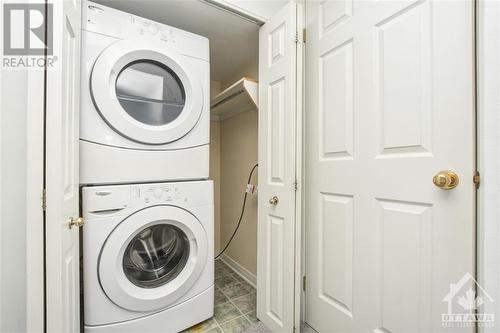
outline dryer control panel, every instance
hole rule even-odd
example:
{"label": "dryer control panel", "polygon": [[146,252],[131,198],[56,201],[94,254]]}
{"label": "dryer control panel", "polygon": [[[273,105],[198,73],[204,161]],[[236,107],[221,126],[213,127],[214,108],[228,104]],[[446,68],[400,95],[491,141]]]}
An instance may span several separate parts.
{"label": "dryer control panel", "polygon": [[99,4],[87,1],[82,2],[82,30],[101,34],[120,39],[146,38],[168,44],[172,48],[182,54],[189,56],[195,57],[202,60],[209,61],[209,40],[205,37],[188,32],[181,29],[118,10]]}
{"label": "dryer control panel", "polygon": [[164,42],[175,43],[176,39],[176,28],[172,27],[130,14],[117,11],[98,4],[88,4],[84,9],[85,17],[84,30],[95,31],[104,31],[114,36],[124,38],[126,35],[129,39],[132,36],[142,36],[156,38]]}

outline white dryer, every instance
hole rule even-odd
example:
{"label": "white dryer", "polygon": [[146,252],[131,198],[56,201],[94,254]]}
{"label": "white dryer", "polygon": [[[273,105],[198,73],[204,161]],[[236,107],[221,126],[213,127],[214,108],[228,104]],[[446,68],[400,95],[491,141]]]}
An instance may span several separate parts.
{"label": "white dryer", "polygon": [[84,319],[86,332],[177,332],[213,316],[214,286],[213,183],[209,181],[85,187],[82,191],[82,210],[86,222],[83,228],[83,257]]}
{"label": "white dryer", "polygon": [[208,179],[209,152],[209,41],[204,37],[103,6],[87,2],[83,5],[82,36],[81,105],[80,138],[80,176],[82,184],[106,184],[201,179]]}

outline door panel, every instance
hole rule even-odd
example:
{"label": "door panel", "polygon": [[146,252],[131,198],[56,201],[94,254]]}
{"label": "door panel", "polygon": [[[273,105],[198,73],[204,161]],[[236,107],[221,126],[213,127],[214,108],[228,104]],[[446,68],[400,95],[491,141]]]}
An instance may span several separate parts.
{"label": "door panel", "polygon": [[[321,85],[320,98],[321,107],[320,121],[323,125],[319,127],[320,145],[320,150],[323,159],[348,159],[353,157],[353,60],[353,48],[352,39],[325,52],[320,57],[320,87]],[[325,112],[325,110],[336,110],[336,112]]]}
{"label": "door panel", "polygon": [[285,150],[285,134],[284,129],[285,125],[284,121],[285,95],[285,78],[280,78],[280,79],[269,84],[269,95],[268,97],[270,101],[269,113],[270,117],[269,122],[270,144],[269,150],[270,156],[270,166],[269,173],[270,177],[269,182],[275,185],[283,185],[284,178]]}
{"label": "door panel", "polygon": [[[308,2],[306,24],[308,36],[306,52],[306,206],[306,321],[319,332],[425,332],[442,330],[441,314],[449,313],[444,299],[452,283],[459,281],[467,272],[474,274],[474,189],[472,181],[474,170],[474,93],[473,2],[424,1],[338,1]],[[432,180],[437,171],[451,169],[460,175],[460,185],[453,190],[445,191],[435,186]],[[471,327],[454,328],[454,331],[473,331]]]}
{"label": "door panel", "polygon": [[78,227],[69,228],[68,221],[72,218],[77,218],[79,213],[79,157],[78,142],[80,90],[80,35],[81,9],[79,1],[51,2],[53,16],[48,18],[53,24],[53,39],[54,56],[58,58],[53,62],[54,67],[47,69],[46,96],[46,188],[47,199],[46,218],[46,245],[47,331],[54,332],[80,332],[80,307],[79,296],[80,292],[79,275],[79,232]]}
{"label": "door panel", "polygon": [[407,158],[420,153],[430,153],[431,123],[433,109],[431,100],[433,85],[431,79],[432,69],[431,64],[430,5],[429,0],[421,3],[416,3],[399,11],[375,25],[374,48],[374,88],[379,135],[380,155],[385,156],[395,154],[408,154]]}
{"label": "door panel", "polygon": [[[326,193],[321,193],[320,206],[320,218],[318,227],[320,237],[318,240],[319,284],[318,293],[320,298],[346,315],[352,317],[352,258],[353,212],[353,197]],[[337,223],[327,223],[333,220],[338,221]]]}
{"label": "door panel", "polygon": [[[297,45],[295,41],[296,34],[297,4],[290,2],[277,14],[261,28],[259,40],[259,189],[258,216],[258,265],[257,288],[257,315],[272,331],[292,332],[294,324],[294,298],[295,194],[294,185],[296,177],[295,161],[296,155],[296,118],[297,106],[296,97]],[[276,201],[273,205],[269,200],[276,196]]]}

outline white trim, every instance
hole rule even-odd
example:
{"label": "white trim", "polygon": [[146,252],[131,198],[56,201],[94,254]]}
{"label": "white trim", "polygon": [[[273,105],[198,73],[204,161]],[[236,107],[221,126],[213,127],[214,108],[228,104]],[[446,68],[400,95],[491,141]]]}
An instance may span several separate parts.
{"label": "white trim", "polygon": [[233,1],[229,0],[202,0],[207,4],[215,6],[220,9],[229,12],[258,25],[261,25],[268,21],[269,18],[263,16],[237,5]]}
{"label": "white trim", "polygon": [[303,308],[305,297],[302,286],[302,277],[305,273],[305,229],[303,224],[305,208],[303,204],[304,174],[304,143],[303,139],[305,118],[304,117],[305,104],[304,87],[305,79],[304,75],[305,61],[304,33],[305,21],[305,2],[300,0],[297,3],[296,25],[298,40],[296,51],[296,118],[296,140],[295,144],[296,152],[295,160],[296,166],[296,175],[297,187],[295,201],[295,255],[294,310],[294,323],[295,329],[300,331],[301,322],[305,317],[305,307]]}
{"label": "white trim", "polygon": [[[3,74],[5,70],[3,67],[0,67],[0,129],[2,128],[3,117],[4,111],[2,106],[3,104],[1,101],[4,101],[3,91],[2,88]],[[2,304],[1,300],[3,299],[3,295],[2,290],[3,292],[2,277],[3,277],[2,270],[2,266],[0,262],[0,332],[3,329],[2,324],[4,321],[2,317],[3,313]],[[3,209],[2,191],[0,191],[0,218],[3,214]],[[0,134],[0,162],[3,162],[1,159],[2,153],[2,137]],[[2,173],[0,169],[0,189],[3,188],[3,184]],[[3,55],[3,32],[0,36],[0,43],[2,50]],[[3,240],[2,235],[2,225],[0,225],[0,244]],[[3,17],[3,4],[0,8],[0,17],[4,18]],[[2,256],[2,248],[0,245],[0,260],[1,262]],[[1,164],[3,169],[3,163],[2,164]]]}
{"label": "white trim", "polygon": [[500,278],[500,229],[498,222],[500,215],[500,208],[497,204],[500,200],[500,100],[498,92],[500,88],[500,3],[495,1],[478,1],[476,18],[477,32],[477,70],[478,130],[477,141],[478,149],[478,167],[482,180],[478,193],[477,250],[477,279],[479,283],[491,296],[495,302],[488,302],[479,310],[485,314],[494,314],[496,319],[495,328],[479,327],[479,332],[489,333],[497,332],[500,321],[500,286],[498,282]]}
{"label": "white trim", "polygon": [[220,258],[224,263],[253,287],[256,288],[257,283],[257,279],[256,275],[251,272],[244,267],[236,261],[227,255],[226,254],[222,254]]}

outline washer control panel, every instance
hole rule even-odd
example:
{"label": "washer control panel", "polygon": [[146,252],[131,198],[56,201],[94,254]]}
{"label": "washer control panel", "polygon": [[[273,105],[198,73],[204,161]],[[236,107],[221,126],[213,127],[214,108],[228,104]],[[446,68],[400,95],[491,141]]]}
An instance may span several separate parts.
{"label": "washer control panel", "polygon": [[88,214],[94,214],[99,217],[108,216],[126,215],[146,207],[158,205],[172,205],[186,208],[200,206],[213,205],[213,181],[209,180],[201,180],[199,181],[162,183],[119,185],[87,186],[82,188],[82,211]]}
{"label": "washer control panel", "polygon": [[187,197],[183,194],[180,188],[174,184],[152,184],[151,186],[143,185],[131,186],[131,196],[134,202],[142,202],[146,204],[173,203],[187,203],[188,201]]}

